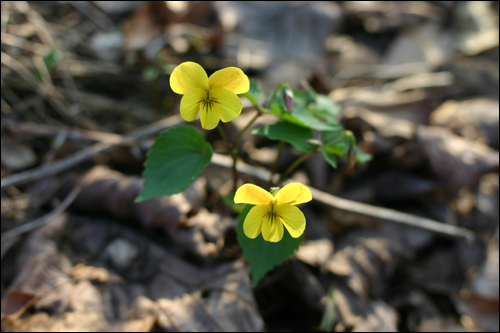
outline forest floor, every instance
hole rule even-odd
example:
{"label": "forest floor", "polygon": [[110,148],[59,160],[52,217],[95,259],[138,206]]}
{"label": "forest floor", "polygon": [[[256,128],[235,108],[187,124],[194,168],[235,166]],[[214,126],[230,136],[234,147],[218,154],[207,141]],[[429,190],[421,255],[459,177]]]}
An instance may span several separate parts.
{"label": "forest floor", "polygon": [[[119,2],[44,2],[2,1],[1,28],[1,233],[1,329],[9,331],[499,331],[499,45],[498,2]],[[301,207],[307,221],[303,244],[290,259],[272,270],[252,289],[249,267],[237,243],[235,228],[238,218],[221,198],[231,191],[231,172],[225,145],[218,132],[202,130],[198,119],[192,123],[214,147],[213,160],[198,180],[184,192],[135,204],[146,155],[155,137],[163,130],[186,122],[179,115],[180,98],[169,89],[169,73],[182,61],[196,61],[210,73],[227,66],[239,66],[268,93],[282,81],[297,89],[307,84],[342,107],[340,122],[355,134],[360,148],[374,157],[367,163],[354,165],[343,159],[335,170],[318,153],[306,161],[290,177],[311,187],[314,201]],[[279,146],[265,138],[247,134],[242,142],[238,168],[244,180],[265,187]],[[223,127],[232,141],[256,112],[245,99],[241,116]],[[285,146],[276,169],[280,174],[301,155],[290,146]],[[255,128],[276,121],[266,115],[255,122]]]}

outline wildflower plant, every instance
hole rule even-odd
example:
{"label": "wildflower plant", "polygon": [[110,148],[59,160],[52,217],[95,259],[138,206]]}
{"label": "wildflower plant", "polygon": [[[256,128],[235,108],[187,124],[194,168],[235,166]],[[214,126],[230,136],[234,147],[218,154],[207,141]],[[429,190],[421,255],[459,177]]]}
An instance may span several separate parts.
{"label": "wildflower plant", "polygon": [[208,78],[206,72],[199,64],[192,62],[184,62],[175,68],[170,77],[170,84],[172,89],[175,93],[183,95],[180,106],[180,113],[183,119],[187,121],[193,121],[200,113],[200,120],[202,127],[207,130],[213,129],[218,125],[219,121],[228,122],[233,120],[238,117],[242,109],[242,102],[236,94],[240,94],[248,92],[250,88],[250,84],[248,78],[241,69],[234,67],[229,67],[218,71],[214,73]]}
{"label": "wildflower plant", "polygon": [[[300,164],[315,153],[321,153],[330,166],[337,168],[338,158],[345,158],[350,166],[368,161],[371,156],[363,152],[356,144],[354,136],[350,131],[344,129],[337,119],[342,108],[327,97],[316,93],[308,85],[299,90],[293,90],[285,83],[278,85],[267,97],[254,80],[248,78],[241,69],[234,67],[225,68],[215,72],[209,77],[201,66],[193,62],[184,62],[175,68],[170,77],[170,86],[175,93],[183,95],[180,104],[180,114],[185,121],[193,121],[199,116],[202,128],[206,130],[218,129],[222,138],[227,141],[228,153],[232,159],[232,167],[234,202],[229,205],[235,209],[235,204],[248,204],[240,213],[236,230],[240,247],[250,264],[254,287],[271,268],[287,259],[301,245],[306,224],[306,218],[297,205],[304,204],[312,200],[311,191],[301,183],[292,183],[279,188],[270,186],[281,185]],[[182,192],[197,179],[211,160],[213,152],[211,146],[194,126],[181,125],[169,129],[160,134],[149,151],[145,165],[144,186],[136,201],[138,202],[165,195],[170,195]],[[303,154],[282,173],[275,185],[274,166],[269,181],[270,192],[253,184],[245,184],[237,189],[238,173],[236,166],[239,144],[246,132],[279,141],[275,167],[285,144],[289,144]],[[249,100],[257,113],[240,132],[233,143],[229,142],[219,123],[232,121],[238,117],[243,109],[239,94]],[[278,122],[251,130],[255,120],[265,114],[275,115]]]}

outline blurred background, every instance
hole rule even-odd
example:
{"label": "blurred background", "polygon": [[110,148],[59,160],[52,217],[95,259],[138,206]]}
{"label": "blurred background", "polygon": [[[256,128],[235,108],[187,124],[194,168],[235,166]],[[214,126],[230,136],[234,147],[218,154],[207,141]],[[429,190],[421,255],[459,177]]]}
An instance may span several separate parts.
{"label": "blurred background", "polygon": [[[224,331],[499,331],[498,172],[499,160],[499,6],[497,1],[411,1],[291,2],[133,1],[1,1],[1,131],[2,331]],[[392,209],[469,231],[467,238],[459,232],[450,235],[375,218],[360,209],[342,209],[317,201],[302,207],[308,223],[304,243],[292,258],[271,271],[256,288],[251,288],[248,269],[235,238],[236,217],[220,196],[230,191],[230,170],[225,167],[226,146],[218,132],[202,130],[198,120],[192,122],[211,143],[217,156],[201,177],[185,193],[133,204],[142,184],[141,175],[147,152],[158,132],[184,122],[179,116],[180,96],[170,91],[169,74],[183,61],[196,61],[210,73],[228,66],[239,67],[268,93],[283,81],[296,90],[309,86],[339,104],[342,124],[356,135],[360,148],[374,156],[371,162],[354,166],[343,160],[335,170],[316,154],[293,174],[293,179],[344,199]],[[240,148],[244,181],[266,186],[258,171],[273,166],[278,144],[259,136],[246,135]],[[223,127],[231,141],[256,113],[246,99],[241,116]],[[301,155],[287,145],[276,169],[281,172]],[[278,119],[264,115],[254,127],[274,122]]]}

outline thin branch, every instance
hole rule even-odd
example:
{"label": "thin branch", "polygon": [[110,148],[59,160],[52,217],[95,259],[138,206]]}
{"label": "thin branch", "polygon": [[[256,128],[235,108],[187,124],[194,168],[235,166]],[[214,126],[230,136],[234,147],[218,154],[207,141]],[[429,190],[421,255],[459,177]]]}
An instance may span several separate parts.
{"label": "thin branch", "polygon": [[[59,173],[89,159],[97,154],[106,152],[114,147],[114,144],[108,143],[97,143],[89,147],[85,148],[78,152],[65,158],[61,159],[49,164],[40,166],[36,168],[22,172],[6,177],[1,180],[1,189],[4,189],[10,186],[20,185]],[[132,132],[122,137],[122,142],[128,142],[131,140],[135,140],[156,134],[166,128],[180,124],[183,120],[178,114],[146,126]]]}
{"label": "thin branch", "polygon": [[57,207],[47,214],[35,220],[21,225],[9,230],[1,235],[1,244],[8,240],[12,238],[37,228],[46,223],[50,221],[55,217],[65,211],[68,207],[75,199],[80,192],[81,188],[80,185],[76,185],[73,189],[61,203]]}
{"label": "thin branch", "polygon": [[[443,236],[453,238],[464,238],[469,241],[473,241],[476,237],[475,233],[470,230],[445,223],[385,208],[357,202],[337,197],[311,187],[309,187],[313,197],[313,201],[338,209],[349,212],[379,219],[428,231]],[[259,168],[240,162],[238,166],[239,172],[252,176],[263,181],[267,181],[271,174],[267,169]],[[211,162],[216,165],[227,168],[231,168],[231,158],[218,154],[214,154]]]}

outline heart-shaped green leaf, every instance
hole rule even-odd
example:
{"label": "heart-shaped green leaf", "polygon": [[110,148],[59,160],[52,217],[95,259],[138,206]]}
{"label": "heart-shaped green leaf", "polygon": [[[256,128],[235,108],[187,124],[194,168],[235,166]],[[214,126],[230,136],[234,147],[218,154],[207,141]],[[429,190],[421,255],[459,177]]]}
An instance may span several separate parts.
{"label": "heart-shaped green leaf", "polygon": [[298,249],[302,242],[303,235],[297,238],[292,238],[285,227],[284,230],[284,235],[281,241],[274,243],[265,241],[261,233],[257,238],[253,239],[248,238],[244,233],[243,228],[243,224],[247,214],[253,206],[248,204],[247,206],[238,217],[238,224],[236,229],[238,242],[247,260],[250,264],[250,269],[252,273],[252,285],[255,287],[261,279],[270,269],[286,260]]}
{"label": "heart-shaped green leaf", "polygon": [[206,142],[202,134],[192,126],[177,126],[161,133],[152,146],[148,154],[143,175],[145,179],[143,188],[136,200],[138,202],[165,195],[170,195],[182,192],[199,177],[205,166],[209,164],[212,156],[212,149],[209,143]]}

